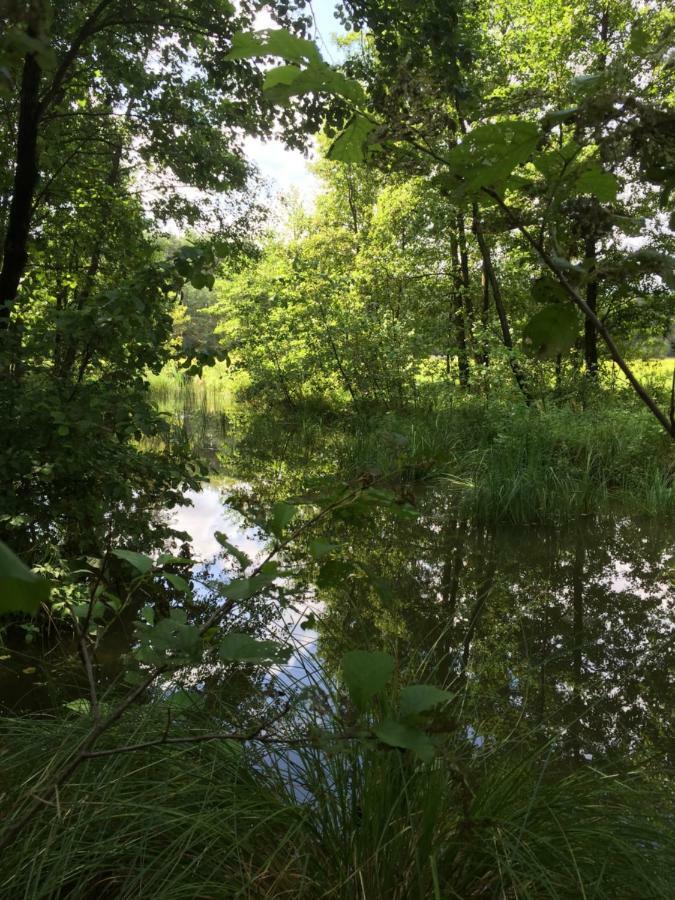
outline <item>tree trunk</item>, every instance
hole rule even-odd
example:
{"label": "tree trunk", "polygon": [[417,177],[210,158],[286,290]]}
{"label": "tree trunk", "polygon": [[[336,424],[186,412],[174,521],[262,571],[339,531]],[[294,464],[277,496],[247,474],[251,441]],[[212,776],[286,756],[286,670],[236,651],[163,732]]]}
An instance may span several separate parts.
{"label": "tree trunk", "polygon": [[452,301],[453,305],[453,320],[458,359],[460,385],[465,388],[469,386],[470,370],[467,347],[465,309],[463,296],[465,292],[464,288],[459,240],[453,232],[451,236],[451,249],[453,273]]}
{"label": "tree trunk", "polygon": [[[513,343],[508,319],[501,292],[501,288],[492,263],[490,251],[484,236],[481,226],[477,203],[473,203],[473,231],[480,249],[484,272],[490,285],[501,328],[503,343],[508,351],[513,351]],[[531,404],[533,399],[526,383],[525,375],[515,359],[509,354],[509,365],[518,386],[527,404]]]}
{"label": "tree trunk", "polygon": [[[27,248],[30,231],[32,208],[39,175],[38,162],[38,129],[41,111],[39,96],[42,74],[35,53],[28,53],[25,57],[21,80],[16,159],[11,201],[3,250],[2,267],[0,271],[0,330],[8,331],[11,307],[17,295],[20,282],[25,270],[28,256]],[[27,31],[28,37],[37,38],[37,29],[32,24]]]}
{"label": "tree trunk", "polygon": [[465,674],[469,665],[471,646],[480,620],[488,600],[494,588],[496,573],[496,562],[492,546],[490,549],[490,553],[485,562],[485,573],[478,588],[476,600],[469,614],[469,620],[462,647],[461,672]]}
{"label": "tree trunk", "polygon": [[584,589],[585,547],[584,534],[579,530],[576,535],[574,559],[572,571],[573,625],[573,689],[574,721],[571,730],[575,757],[581,760],[581,721],[583,717],[584,707],[581,689],[584,671],[583,666],[584,616]]}
{"label": "tree trunk", "polygon": [[[586,303],[593,314],[597,315],[598,286],[596,272],[597,248],[594,237],[588,237],[585,242],[585,253],[586,261],[590,275],[586,291]],[[587,375],[593,380],[597,380],[598,374],[598,334],[593,321],[587,318],[585,322],[584,339],[584,356]]]}
{"label": "tree trunk", "polygon": [[460,256],[460,264],[462,289],[462,295],[466,326],[466,336],[468,344],[471,346],[473,341],[473,330],[474,312],[470,292],[470,283],[469,260],[466,232],[466,227],[464,213],[459,213],[457,220],[457,226]]}
{"label": "tree trunk", "polygon": [[[26,53],[21,81],[15,170],[11,194],[11,200],[3,250],[2,267],[0,271],[0,331],[9,329],[11,307],[17,295],[20,282],[25,270],[28,258],[28,245],[36,190],[39,177],[38,139],[40,120],[50,106],[58,97],[64,82],[83,44],[96,30],[97,20],[113,0],[101,0],[85,21],[64,55],[42,97],[40,95],[42,72],[35,53]],[[39,40],[41,35],[40,7],[38,3],[26,30],[27,37]]]}
{"label": "tree trunk", "polygon": [[482,339],[482,348],[480,352],[480,361],[483,366],[487,368],[490,362],[489,355],[489,345],[487,335],[490,312],[490,285],[484,260],[482,262],[482,295],[481,318],[481,325],[483,334]]}

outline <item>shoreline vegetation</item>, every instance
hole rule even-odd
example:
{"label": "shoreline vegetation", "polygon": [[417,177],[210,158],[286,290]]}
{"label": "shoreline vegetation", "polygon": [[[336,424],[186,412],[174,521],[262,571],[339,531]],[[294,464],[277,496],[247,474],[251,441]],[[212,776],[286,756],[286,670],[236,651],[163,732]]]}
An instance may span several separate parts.
{"label": "shoreline vegetation", "polygon": [[[672,666],[675,629],[675,13],[667,0],[133,0],[10,0],[0,10],[0,900],[671,900],[675,895],[675,805]],[[305,157],[317,189],[312,203],[295,191],[273,194],[250,157],[260,142],[282,176],[281,146]],[[338,27],[333,54],[318,22],[328,12]]]}
{"label": "shoreline vegetation", "polygon": [[[625,403],[625,388],[609,374],[605,385],[595,387],[584,403],[548,399],[529,407],[489,395],[456,395],[439,403],[439,385],[429,383],[420,389],[418,404],[397,411],[373,407],[354,410],[343,397],[341,402],[310,399],[295,407],[251,404],[246,398],[247,382],[221,363],[198,379],[187,379],[172,369],[150,380],[153,399],[200,452],[209,457],[216,482],[219,468],[227,469],[227,447],[249,430],[264,443],[270,431],[281,429],[305,448],[314,446],[327,456],[326,468],[337,479],[352,481],[369,474],[393,483],[413,485],[439,480],[452,492],[459,509],[483,522],[565,522],[581,515],[624,512],[641,515],[671,515],[675,509],[675,463],[670,442],[652,426],[638,406]],[[666,358],[636,362],[633,368],[665,398],[669,390],[674,360]]]}

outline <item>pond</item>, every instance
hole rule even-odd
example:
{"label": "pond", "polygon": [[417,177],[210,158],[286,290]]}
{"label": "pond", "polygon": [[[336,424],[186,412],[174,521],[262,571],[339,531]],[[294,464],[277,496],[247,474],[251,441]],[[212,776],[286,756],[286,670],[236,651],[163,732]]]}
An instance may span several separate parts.
{"label": "pond", "polygon": [[[340,558],[319,565],[304,548],[294,550],[291,567],[300,574],[299,584],[289,591],[295,613],[283,618],[305,655],[318,655],[322,667],[333,670],[343,652],[352,647],[389,647],[410,666],[415,661],[439,680],[466,687],[465,719],[476,732],[504,738],[519,728],[556,740],[558,754],[589,762],[604,757],[640,757],[672,762],[671,722],[675,647],[675,591],[671,582],[675,528],[672,523],[630,518],[586,518],[563,526],[478,526],[454,514],[452,494],[429,488],[416,496],[417,518],[402,518],[381,513],[357,522],[341,523],[330,532]],[[226,532],[230,540],[253,555],[266,544],[263,532],[243,528],[230,506],[232,490],[210,487],[193,498],[194,506],[178,514],[178,524],[193,535],[196,551],[205,559],[217,552],[213,532]]]}
{"label": "pond", "polygon": [[[258,601],[255,626],[259,633],[288,634],[296,647],[289,672],[279,680],[302,679],[307,671],[335,672],[341,655],[349,648],[386,648],[404,665],[463,694],[462,725],[479,739],[506,739],[521,733],[538,742],[550,742],[560,761],[593,763],[601,759],[650,761],[661,767],[672,763],[673,652],[675,648],[675,592],[672,586],[674,523],[619,515],[582,518],[568,524],[481,524],[461,514],[455,490],[445,481],[394,489],[398,503],[373,508],[368,515],[343,516],[302,536],[283,553],[284,576],[279,587]],[[292,454],[286,442],[269,443],[252,453],[252,445],[240,442],[220,454],[220,472],[201,492],[190,495],[191,505],[168,514],[175,529],[190,534],[193,557],[203,562],[193,572],[203,581],[229,579],[232,565],[215,535],[219,533],[254,560],[271,544],[264,518],[274,500],[293,498],[329,477],[314,448],[308,456],[296,440]],[[4,708],[36,712],[86,695],[76,654],[69,641],[37,641],[33,644],[13,644],[0,658],[0,698]],[[108,637],[98,659],[102,680],[119,676],[133,635],[130,625],[122,623]],[[316,538],[327,541],[321,554],[316,553]],[[269,605],[261,617],[260,603]]]}

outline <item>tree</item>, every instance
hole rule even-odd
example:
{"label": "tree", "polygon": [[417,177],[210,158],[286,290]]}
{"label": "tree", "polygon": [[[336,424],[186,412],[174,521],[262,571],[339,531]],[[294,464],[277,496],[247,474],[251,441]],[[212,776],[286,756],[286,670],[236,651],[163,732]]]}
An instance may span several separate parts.
{"label": "tree", "polygon": [[[666,136],[672,115],[665,104],[672,70],[666,47],[670,13],[659,5],[638,13],[618,3],[623,18],[616,32],[623,41],[609,60],[602,39],[613,18],[601,15],[600,51],[594,41],[593,67],[601,60],[603,67],[568,80],[565,97],[576,105],[559,109],[545,94],[535,109],[514,119],[510,107],[514,92],[502,83],[491,95],[482,69],[476,64],[465,77],[453,63],[448,70],[456,76],[453,90],[440,89],[439,58],[448,63],[440,50],[434,55],[422,49],[419,36],[439,26],[437,4],[416,5],[414,13],[375,2],[357,14],[356,22],[382,15],[391,21],[381,58],[373,51],[354,68],[375,86],[368,102],[356,83],[346,85],[314,60],[305,71],[292,74],[298,93],[327,91],[348,102],[355,112],[329,150],[329,158],[350,162],[368,159],[408,171],[421,166],[441,183],[454,203],[472,209],[473,224],[496,304],[500,303],[492,261],[486,257],[487,244],[479,239],[482,210],[494,212],[549,275],[552,303],[535,317],[526,335],[531,350],[540,357],[561,355],[576,340],[577,310],[587,322],[586,347],[590,370],[595,368],[593,342],[596,331],[640,399],[667,433],[675,435],[675,425],[635,376],[595,306],[603,272],[597,256],[598,215],[617,226],[617,197],[621,183],[637,185],[656,205],[655,212],[668,203],[673,180],[670,161],[661,165],[654,152],[654,128],[658,125]],[[673,284],[673,258],[643,247],[623,253],[625,270],[646,279],[655,276]],[[503,307],[500,316],[505,343],[511,342]],[[585,65],[584,48],[571,62],[577,69]],[[410,52],[397,60],[393,47],[410,47]],[[628,158],[638,171],[633,179],[622,161]],[[591,219],[572,215],[572,208],[589,210]],[[580,221],[585,238],[580,244],[573,231]],[[511,362],[515,377],[527,396],[520,371]],[[247,52],[254,57],[261,49],[252,45]],[[526,66],[529,56],[519,56],[516,61]],[[515,76],[516,94],[523,87]],[[470,18],[463,23],[472,34]],[[481,34],[489,41],[489,26]]]}

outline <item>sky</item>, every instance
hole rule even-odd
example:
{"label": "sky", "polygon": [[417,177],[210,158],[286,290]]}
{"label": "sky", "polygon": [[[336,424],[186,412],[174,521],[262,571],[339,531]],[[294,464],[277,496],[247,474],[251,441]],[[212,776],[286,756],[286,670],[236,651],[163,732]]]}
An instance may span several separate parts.
{"label": "sky", "polygon": [[[260,139],[248,138],[244,144],[248,156],[255,164],[269,185],[273,195],[295,191],[306,208],[310,208],[319,189],[318,180],[309,170],[308,165],[309,160],[300,151],[287,149],[280,140],[273,140],[264,142]],[[329,61],[336,59],[337,54],[332,35],[345,33],[334,16],[335,4],[334,0],[312,0],[311,6],[314,16],[317,33],[315,38],[319,44],[323,57]],[[259,18],[256,28],[274,27],[273,21],[263,14]]]}

